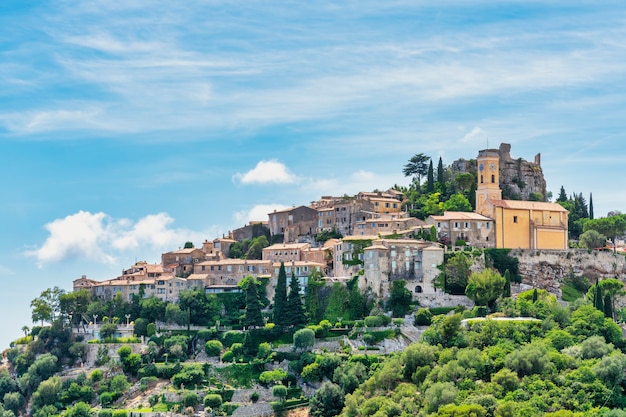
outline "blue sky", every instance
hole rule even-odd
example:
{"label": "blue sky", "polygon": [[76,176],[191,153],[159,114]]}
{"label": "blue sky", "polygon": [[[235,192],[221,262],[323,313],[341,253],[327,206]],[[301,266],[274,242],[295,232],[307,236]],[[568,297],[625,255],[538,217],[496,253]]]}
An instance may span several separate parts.
{"label": "blue sky", "polygon": [[308,203],[321,195],[351,193],[409,183],[401,174],[402,165],[415,153],[423,152],[448,164],[459,157],[473,158],[479,149],[512,143],[512,156],[531,160],[540,151],[548,189],[557,194],[561,185],[570,192],[593,193],[596,217],[612,210],[626,211],[626,195],[620,191],[626,124],[626,10],[620,1],[541,2],[443,1],[328,2],[112,1],[13,1],[0,2],[0,155],[3,184],[0,244],[0,314],[12,320],[3,320],[0,344],[6,346],[30,320],[29,302],[44,289],[55,285],[69,289],[73,280],[83,274],[95,279],[112,278],[136,260],[160,261],[160,253],[190,240],[199,244],[278,207]]}

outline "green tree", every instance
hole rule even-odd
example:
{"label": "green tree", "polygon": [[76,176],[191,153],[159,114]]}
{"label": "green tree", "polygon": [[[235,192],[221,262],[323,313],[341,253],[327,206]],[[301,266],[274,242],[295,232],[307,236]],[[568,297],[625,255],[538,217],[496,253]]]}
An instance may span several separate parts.
{"label": "green tree", "polygon": [[242,321],[242,325],[246,327],[260,327],[264,325],[264,321],[261,313],[262,307],[261,298],[260,300],[259,291],[260,284],[253,276],[247,276],[238,284],[243,290],[245,294],[245,312]]}
{"label": "green tree", "polygon": [[591,249],[600,248],[604,248],[606,245],[607,238],[596,230],[590,229],[581,234],[579,238],[579,246],[585,248]]}
{"label": "green tree", "polygon": [[452,382],[436,382],[429,387],[425,392],[426,404],[427,410],[430,412],[436,412],[441,406],[453,403],[456,399],[458,394],[458,390]]}
{"label": "green tree", "polygon": [[486,269],[479,273],[472,273],[469,278],[466,290],[466,295],[478,305],[482,306],[486,306],[492,309],[497,298],[501,296],[506,282],[502,276],[494,270],[490,269]]}
{"label": "green tree", "polygon": [[502,297],[511,297],[511,275],[509,270],[507,269],[504,274],[505,281],[505,285],[503,290]]}
{"label": "green tree", "polygon": [[307,350],[313,347],[315,340],[315,334],[313,330],[306,328],[295,331],[293,336],[293,340],[294,348],[298,350]]}
{"label": "green tree", "polygon": [[559,195],[556,200],[556,202],[560,202],[559,203],[568,201],[568,198],[565,190],[563,186],[561,186],[560,190]]}
{"label": "green tree", "polygon": [[284,401],[287,396],[288,391],[286,386],[285,386],[281,384],[277,384],[279,385],[274,385],[272,388],[272,395],[275,397],[279,398],[281,402],[285,402]]}
{"label": "green tree", "polygon": [[286,323],[297,328],[304,327],[307,323],[307,319],[305,309],[302,300],[300,283],[298,278],[293,273],[290,281],[288,298],[285,307]]}
{"label": "green tree", "polygon": [[623,235],[626,231],[626,220],[625,216],[620,214],[608,217],[600,218],[586,221],[583,227],[583,231],[595,230],[601,234],[611,238],[614,247],[614,251],[616,254],[616,245],[617,237]]}
{"label": "green tree", "polygon": [[94,413],[88,403],[82,402],[77,402],[74,406],[68,408],[64,414],[64,417],[92,417]]}
{"label": "green tree", "polygon": [[464,294],[469,281],[469,278],[471,274],[471,261],[464,252],[456,252],[447,260],[444,266],[445,280],[445,291],[449,293],[459,295]]}
{"label": "green tree", "polygon": [[316,270],[310,274],[307,281],[307,285],[305,293],[305,308],[312,322],[318,322],[322,320],[324,311],[321,298],[321,292],[325,285],[325,284],[322,280],[322,272]]}
{"label": "green tree", "polygon": [[460,189],[461,193],[464,194],[468,191],[472,184],[476,182],[475,176],[469,173],[462,173],[457,175],[456,176],[454,180],[454,181],[458,189]]}
{"label": "green tree", "polygon": [[405,165],[402,172],[407,177],[412,176],[417,189],[419,189],[421,182],[421,178],[427,174],[429,165],[428,164],[431,158],[422,153],[419,153],[410,158],[409,162]]}
{"label": "green tree", "polygon": [[443,207],[445,211],[472,212],[472,206],[469,200],[462,194],[456,193],[451,196],[448,200],[443,203]]}
{"label": "green tree", "polygon": [[594,211],[593,204],[592,193],[590,193],[589,200],[589,219],[593,220],[594,218]]}
{"label": "green tree", "polygon": [[442,159],[443,158],[439,157],[437,169],[437,179],[438,191],[445,195],[446,193],[444,170]]}
{"label": "green tree", "polygon": [[435,187],[434,172],[432,158],[429,162],[429,165],[427,173],[426,191],[427,193],[431,193],[435,191]]}
{"label": "green tree", "polygon": [[326,417],[339,415],[341,412],[345,403],[345,396],[341,388],[336,384],[329,382],[324,382],[311,399],[309,404],[310,408],[311,417]]}
{"label": "green tree", "polygon": [[285,312],[287,301],[287,281],[285,267],[283,262],[281,262],[278,275],[275,291],[273,311],[273,322],[277,325],[281,326],[286,324],[287,316],[286,318]]}
{"label": "green tree", "polygon": [[393,317],[404,317],[411,309],[412,296],[410,291],[406,289],[406,281],[402,280],[397,280],[392,282],[392,287],[390,292],[390,296],[387,302],[387,309],[391,311]]}

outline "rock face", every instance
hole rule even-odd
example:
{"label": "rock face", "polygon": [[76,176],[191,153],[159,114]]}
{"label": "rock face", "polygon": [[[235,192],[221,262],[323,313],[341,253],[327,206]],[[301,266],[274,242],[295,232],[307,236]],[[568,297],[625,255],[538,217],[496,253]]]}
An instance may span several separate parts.
{"label": "rock face", "polygon": [[560,297],[561,293],[560,286],[571,274],[587,276],[593,284],[595,279],[616,278],[626,282],[626,259],[622,255],[615,257],[611,252],[588,252],[584,250],[553,251],[547,250],[511,250],[509,255],[519,259],[519,271],[522,276],[522,283],[532,288],[544,289]]}
{"label": "rock face", "polygon": [[[540,163],[540,154],[537,154],[533,162],[527,161],[521,158],[513,159],[510,154],[511,144],[502,143],[498,150],[500,161],[499,176],[503,199],[522,200],[547,201],[546,183],[543,174]],[[460,159],[453,162],[450,167],[453,176],[460,173],[469,173],[476,174],[476,163],[475,159]]]}
{"label": "rock face", "polygon": [[540,153],[535,156],[534,162],[529,162],[521,158],[515,159],[511,158],[510,154],[511,144],[502,143],[499,148],[500,166],[499,174],[500,176],[500,187],[502,190],[503,199],[547,201],[546,194],[546,184],[540,164]]}

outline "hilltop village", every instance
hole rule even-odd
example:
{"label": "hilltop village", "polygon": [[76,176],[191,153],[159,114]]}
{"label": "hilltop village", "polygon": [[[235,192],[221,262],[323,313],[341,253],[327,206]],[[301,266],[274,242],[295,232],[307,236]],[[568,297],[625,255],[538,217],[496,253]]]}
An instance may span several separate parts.
{"label": "hilltop village", "polygon": [[[85,276],[73,281],[73,289],[88,289],[99,298],[110,299],[120,293],[124,300],[130,300],[142,290],[145,297],[154,296],[164,301],[177,302],[179,292],[184,289],[201,288],[212,294],[240,291],[239,284],[245,276],[269,279],[268,296],[272,301],[280,264],[284,263],[288,275],[297,277],[303,289],[313,271],[320,273],[328,283],[343,282],[359,275],[358,288],[379,298],[388,299],[392,281],[402,280],[414,300],[431,300],[427,304],[446,303],[437,293],[434,282],[440,274],[446,248],[441,242],[459,243],[475,248],[503,248],[549,250],[566,250],[568,246],[568,211],[560,204],[542,201],[526,201],[502,198],[500,173],[515,163],[520,171],[520,161],[513,162],[509,154],[510,145],[504,144],[498,149],[481,150],[475,159],[476,185],[476,211],[445,211],[440,215],[431,215],[422,220],[403,210],[404,193],[396,189],[372,192],[361,192],[354,196],[325,196],[309,204],[269,213],[267,220],[258,221],[232,231],[226,236],[203,242],[197,249],[190,241],[182,248],[162,254],[160,264],[136,263],[116,278],[104,281],[94,281]],[[234,255],[231,251],[232,246],[266,235],[267,246],[260,249],[261,256]],[[527,163],[532,171],[542,173],[538,155],[533,163]],[[545,181],[539,176],[538,184],[545,194]],[[319,235],[326,236],[328,240],[320,240]]]}
{"label": "hilltop village", "polygon": [[354,417],[626,417],[626,342],[624,338],[626,261],[621,238],[626,231],[626,216],[616,212],[594,220],[592,200],[561,190],[555,202],[550,202],[538,154],[532,162],[511,158],[509,145],[479,151],[475,159],[457,161],[445,169],[440,158],[436,176],[431,158],[417,153],[402,170],[413,179],[411,186],[347,196],[325,196],[309,204],[269,213],[266,217],[196,246],[191,242],[161,255],[161,263],[137,262],[111,280],[97,281],[84,276],[74,280],[71,293],[56,287],[44,290],[31,304],[33,325],[2,354],[6,360],[0,365],[0,417],[32,416],[93,417],[225,416]]}

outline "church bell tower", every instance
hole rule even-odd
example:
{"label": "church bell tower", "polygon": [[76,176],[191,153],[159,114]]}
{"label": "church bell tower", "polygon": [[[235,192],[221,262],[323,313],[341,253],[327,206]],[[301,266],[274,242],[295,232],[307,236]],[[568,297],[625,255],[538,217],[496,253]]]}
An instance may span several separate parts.
{"label": "church bell tower", "polygon": [[502,193],[499,184],[499,165],[500,159],[498,150],[492,149],[480,150],[477,159],[477,169],[478,181],[476,193],[476,212],[485,215],[490,216],[489,210],[485,207],[487,200],[502,200]]}

